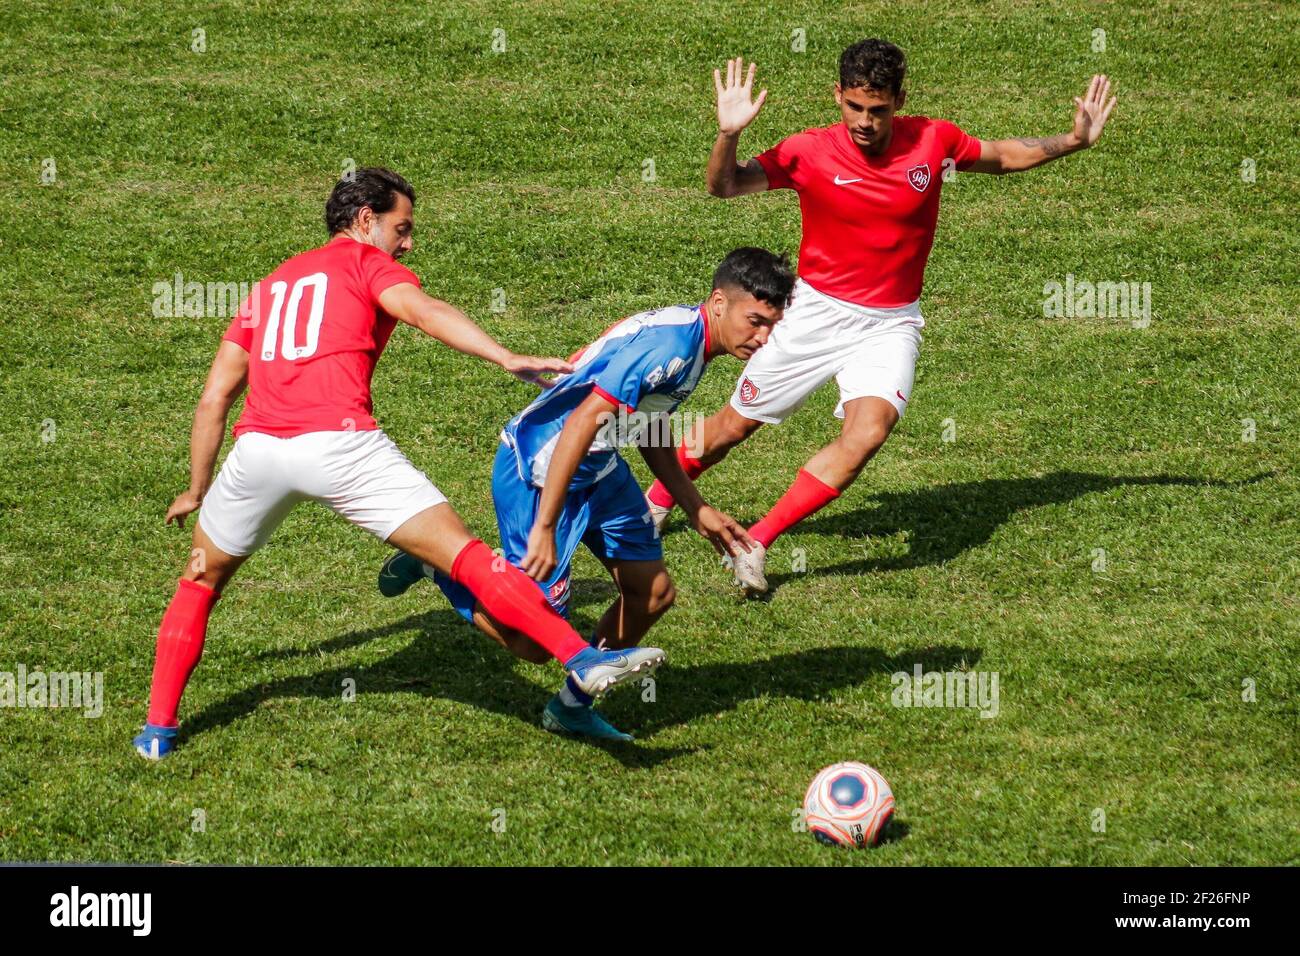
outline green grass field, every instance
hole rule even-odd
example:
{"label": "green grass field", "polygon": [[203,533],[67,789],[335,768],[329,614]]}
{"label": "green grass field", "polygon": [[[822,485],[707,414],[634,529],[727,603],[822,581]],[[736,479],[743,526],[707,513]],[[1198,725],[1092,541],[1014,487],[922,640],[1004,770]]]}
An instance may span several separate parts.
{"label": "green grass field", "polygon": [[[0,2],[0,669],[103,671],[104,716],[37,708],[0,709],[0,859],[365,864],[1271,864],[1300,862],[1300,507],[1296,335],[1300,11],[1286,2],[757,4],[415,3],[388,15],[364,3],[89,4]],[[182,704],[189,737],[174,760],[147,766],[128,746],[144,715],[157,624],[187,553],[189,536],[161,524],[166,505],[187,483],[189,418],[225,318],[153,318],[155,281],[255,281],[288,256],[323,241],[323,200],[348,160],[398,168],[419,191],[414,267],[430,291],[459,305],[516,350],[565,355],[631,311],[702,298],[714,263],[737,244],[797,250],[799,206],[789,191],[723,203],[705,195],[702,172],[714,131],[711,70],[738,53],[757,60],[771,99],[740,148],[749,155],[798,130],[837,119],[830,90],[840,49],[868,34],[891,38],[909,53],[909,112],[948,117],[982,138],[1061,133],[1092,72],[1112,74],[1121,103],[1098,149],[1014,178],[962,176],[948,186],[922,304],[928,320],[912,410],[851,492],[777,543],[768,566],[779,587],[769,602],[743,602],[706,543],[675,518],[665,548],[681,597],[652,637],[671,654],[650,703],[625,690],[606,711],[640,739],[629,749],[600,749],[552,737],[537,722],[560,671],[516,662],[463,624],[431,587],[386,602],[373,586],[385,546],[318,508],[301,508],[242,573],[214,613],[205,657]],[[489,476],[499,426],[530,397],[528,387],[400,328],[377,371],[374,394],[382,425],[493,545]],[[825,849],[790,825],[811,774],[842,758],[872,763],[894,784],[899,822],[885,846],[863,854]],[[809,454],[837,434],[832,386],[780,429],[766,429],[701,481],[706,497],[748,523],[762,516]],[[891,673],[922,669],[997,672],[1001,712],[893,707]],[[1044,283],[1080,279],[1151,283],[1152,320],[1043,318]],[[587,629],[612,597],[601,567],[585,553],[576,566],[575,624]],[[710,412],[726,400],[740,366],[721,359],[684,410]]]}

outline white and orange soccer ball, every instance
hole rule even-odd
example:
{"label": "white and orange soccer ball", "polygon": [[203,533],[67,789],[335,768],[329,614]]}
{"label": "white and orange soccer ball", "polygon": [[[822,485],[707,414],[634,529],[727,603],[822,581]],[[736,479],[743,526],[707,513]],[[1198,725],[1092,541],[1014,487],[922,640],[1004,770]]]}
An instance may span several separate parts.
{"label": "white and orange soccer ball", "polygon": [[813,779],[805,795],[803,807],[806,826],[816,839],[827,844],[862,848],[876,845],[894,810],[894,799],[890,785],[880,773],[866,764],[855,762],[840,762],[822,769]]}

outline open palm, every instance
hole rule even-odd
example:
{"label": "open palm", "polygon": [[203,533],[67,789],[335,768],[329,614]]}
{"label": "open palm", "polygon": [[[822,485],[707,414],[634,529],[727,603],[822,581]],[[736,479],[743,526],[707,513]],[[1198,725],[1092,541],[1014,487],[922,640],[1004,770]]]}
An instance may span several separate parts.
{"label": "open palm", "polygon": [[719,125],[722,132],[732,134],[738,133],[750,124],[761,109],[767,95],[767,90],[763,88],[756,99],[751,99],[752,87],[756,72],[756,64],[751,63],[746,76],[742,57],[728,61],[725,85],[718,69],[713,70],[717,97],[717,108]]}
{"label": "open palm", "polygon": [[1117,97],[1110,95],[1110,79],[1104,75],[1093,75],[1085,97],[1075,97],[1073,102],[1076,106],[1073,128],[1073,135],[1080,142],[1087,146],[1092,146],[1100,136],[1106,123],[1117,103]]}

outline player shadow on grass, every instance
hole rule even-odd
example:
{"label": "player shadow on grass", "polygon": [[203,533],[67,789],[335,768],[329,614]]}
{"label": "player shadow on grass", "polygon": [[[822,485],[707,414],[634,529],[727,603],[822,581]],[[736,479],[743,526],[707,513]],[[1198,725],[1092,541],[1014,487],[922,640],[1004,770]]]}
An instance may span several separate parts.
{"label": "player shadow on grass", "polygon": [[[512,657],[486,640],[449,609],[413,614],[383,627],[359,630],[328,639],[305,651],[274,652],[272,656],[312,655],[335,652],[396,635],[413,633],[414,639],[387,658],[371,664],[344,666],[258,683],[211,704],[182,724],[181,741],[247,718],[266,700],[313,697],[341,702],[345,679],[354,680],[356,694],[409,693],[455,701],[518,720],[540,735],[540,714],[560,678],[556,668],[533,668],[535,679],[528,679]],[[822,647],[760,660],[696,665],[673,660],[657,675],[653,702],[644,701],[640,686],[611,693],[601,707],[613,722],[639,738],[633,744],[593,744],[566,740],[564,746],[596,746],[627,767],[646,768],[704,749],[708,746],[645,747],[658,732],[731,711],[746,701],[776,697],[817,700],[878,675],[911,670],[919,662],[925,671],[975,665],[981,655],[978,649],[936,645],[891,655],[870,647]],[[887,704],[887,689],[882,691],[881,706]]]}
{"label": "player shadow on grass", "polygon": [[1058,471],[1037,477],[1003,478],[922,487],[901,492],[880,492],[867,496],[873,507],[815,517],[798,526],[798,532],[850,538],[885,537],[906,533],[909,551],[901,556],[863,559],[822,567],[803,573],[767,574],[772,589],[800,577],[904,570],[947,562],[965,551],[986,544],[998,527],[1023,510],[1067,502],[1088,494],[1130,486],[1169,486],[1239,488],[1273,477],[1267,472],[1234,482],[1187,476],[1114,476],[1068,471]]}

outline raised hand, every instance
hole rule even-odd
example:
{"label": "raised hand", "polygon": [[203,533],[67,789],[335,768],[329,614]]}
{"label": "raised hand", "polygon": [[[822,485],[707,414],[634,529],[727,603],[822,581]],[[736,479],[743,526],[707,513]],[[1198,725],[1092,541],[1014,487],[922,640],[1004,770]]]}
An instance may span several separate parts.
{"label": "raised hand", "polygon": [[1117,103],[1117,97],[1110,95],[1110,81],[1108,76],[1099,74],[1092,77],[1087,93],[1082,97],[1075,97],[1073,101],[1076,107],[1073,125],[1073,136],[1077,142],[1086,147],[1092,146],[1100,136],[1106,123]]}
{"label": "raised hand", "polygon": [[750,64],[747,75],[744,70],[743,58],[739,57],[728,61],[726,83],[724,84],[719,70],[714,70],[715,89],[717,94],[717,111],[720,130],[727,134],[737,134],[750,124],[761,109],[767,95],[767,89],[761,90],[756,100],[751,98],[752,88],[757,68],[755,63]]}

